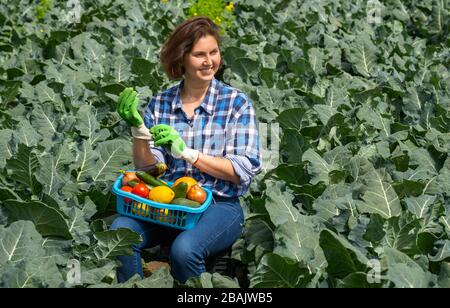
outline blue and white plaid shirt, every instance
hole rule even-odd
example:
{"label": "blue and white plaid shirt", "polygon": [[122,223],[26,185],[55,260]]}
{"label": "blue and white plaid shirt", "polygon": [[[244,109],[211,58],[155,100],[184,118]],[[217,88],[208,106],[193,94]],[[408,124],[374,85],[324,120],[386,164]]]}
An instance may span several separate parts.
{"label": "blue and white plaid shirt", "polygon": [[182,176],[190,176],[197,180],[202,186],[210,188],[214,195],[224,197],[237,197],[245,194],[254,176],[261,171],[261,158],[259,147],[258,127],[254,110],[251,101],[244,93],[217,80],[213,79],[202,103],[195,111],[193,119],[188,119],[182,108],[181,96],[180,91],[184,81],[153,97],[150,101],[146,110],[144,121],[147,128],[160,124],[170,125],[176,129],[185,142],[187,147],[198,150],[204,154],[212,156],[229,158],[236,173],[240,178],[240,185],[213,177],[203,172],[181,159],[175,159],[162,147],[155,147],[151,139],[149,143],[152,152],[158,161],[167,163],[169,169],[161,179],[173,181]]}

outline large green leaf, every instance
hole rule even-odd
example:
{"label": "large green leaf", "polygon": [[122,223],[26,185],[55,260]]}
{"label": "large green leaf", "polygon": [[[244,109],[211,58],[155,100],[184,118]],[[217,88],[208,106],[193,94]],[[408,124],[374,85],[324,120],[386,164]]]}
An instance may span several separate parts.
{"label": "large green leaf", "polygon": [[64,286],[64,281],[61,273],[53,260],[46,257],[41,257],[28,260],[24,260],[14,264],[8,264],[3,270],[2,268],[3,274],[0,278],[0,286],[4,288],[55,288]]}
{"label": "large green leaf", "polygon": [[309,148],[309,144],[308,139],[301,135],[298,130],[292,129],[284,129],[280,145],[280,149],[281,153],[280,154],[287,157],[287,162],[292,164],[297,163],[302,163],[302,156],[304,152]]}
{"label": "large green leaf", "polygon": [[450,194],[450,157],[448,157],[445,162],[443,166],[439,171],[439,174],[430,178],[427,181],[423,192],[427,194],[444,194],[448,197]]}
{"label": "large green leaf", "polygon": [[319,245],[319,234],[310,225],[312,223],[307,221],[306,217],[301,216],[297,222],[289,221],[277,228],[274,233],[275,243],[274,252],[280,255],[302,263],[307,265],[308,269],[315,272],[326,265],[325,257],[322,250]]}
{"label": "large green leaf", "polygon": [[258,259],[263,255],[268,252],[273,251],[274,241],[273,235],[269,225],[264,221],[260,219],[251,219],[246,222],[244,230],[244,236],[246,244],[246,248],[251,251],[251,250],[255,250],[255,257]]}
{"label": "large green leaf", "polygon": [[446,231],[447,235],[450,235],[450,205],[447,204],[445,208],[445,216],[441,216],[439,220],[444,226],[444,227]]}
{"label": "large green leaf", "polygon": [[11,147],[10,143],[12,136],[12,131],[9,129],[4,129],[0,130],[0,168],[4,167],[6,163],[6,160],[12,157],[13,155],[13,151]]}
{"label": "large green leaf", "polygon": [[84,140],[82,144],[80,145],[80,149],[77,153],[77,160],[70,167],[77,170],[77,174],[76,181],[78,182],[85,181],[89,179],[94,177],[97,173],[96,166],[96,162],[99,156],[97,152],[93,150],[91,144],[88,140]]}
{"label": "large green leaf", "polygon": [[[111,65],[112,72],[111,73],[115,78],[116,82],[120,83],[124,81],[127,81],[131,76],[131,69],[130,65],[126,59],[121,57],[119,58],[115,58],[114,61],[114,65]],[[146,72],[149,73],[151,72]]]}
{"label": "large green leaf", "polygon": [[346,166],[351,158],[352,158],[352,155],[348,148],[343,146],[336,146],[331,150],[324,153],[323,158],[331,165],[336,165],[342,167]]}
{"label": "large green leaf", "polygon": [[294,129],[298,131],[299,131],[305,126],[305,122],[307,123],[309,111],[303,108],[294,108],[292,109],[288,109],[280,113],[277,119],[283,129]]}
{"label": "large green leaf", "polygon": [[108,140],[110,141],[105,141],[99,144],[97,150],[100,156],[96,164],[96,169],[93,176],[93,181],[112,181],[116,179],[118,170],[122,169],[129,164],[131,159],[130,155],[131,149],[131,143],[123,140]]}
{"label": "large green leaf", "polygon": [[33,125],[36,129],[41,135],[54,140],[53,136],[60,133],[61,129],[59,126],[59,122],[61,119],[61,114],[54,112],[53,105],[46,103],[41,105],[38,105],[34,108],[32,113]]}
{"label": "large green leaf", "polygon": [[368,259],[364,255],[341,236],[335,234],[328,230],[322,230],[320,233],[320,237],[319,242],[328,264],[327,269],[328,274],[334,277],[343,278],[349,274],[362,271],[365,272],[368,264]]}
{"label": "large green leaf", "polygon": [[450,6],[448,2],[449,1],[436,0],[434,1],[433,1],[431,18],[432,17],[430,33],[440,33],[445,30],[444,29],[446,25],[445,21],[448,20],[449,15],[449,10]]}
{"label": "large green leaf", "polygon": [[173,287],[174,283],[174,280],[168,270],[164,269],[159,269],[159,270],[152,274],[151,276],[141,280],[141,279],[135,281],[133,287],[140,288],[169,288]]}
{"label": "large green leaf", "polygon": [[137,274],[136,274],[124,283],[116,284],[112,285],[105,283],[100,283],[90,286],[92,288],[109,288],[107,287],[116,288],[170,288],[174,287],[174,279],[167,270],[163,269],[159,269],[149,277],[143,279]]}
{"label": "large green leaf", "polygon": [[440,287],[447,288],[449,288],[450,286],[450,264],[449,264],[445,262],[441,264],[441,267],[439,275],[439,280],[438,282]]}
{"label": "large green leaf", "polygon": [[16,263],[28,258],[36,258],[45,256],[45,251],[41,244],[42,244],[42,236],[37,232],[35,227],[32,222],[26,221],[13,222],[9,227],[0,226],[0,241],[2,249],[0,251],[0,265],[4,266],[7,262]]}
{"label": "large green leaf", "polygon": [[[115,271],[116,265],[112,262],[108,262],[103,266],[96,264],[91,264],[93,265],[86,264],[86,266],[81,266],[80,271],[80,278],[79,285],[93,285],[101,283],[103,279]],[[78,283],[77,281],[74,281],[74,285]],[[88,265],[91,268],[87,268]]]}
{"label": "large green leaf", "polygon": [[35,174],[39,167],[39,162],[37,156],[32,147],[29,147],[23,144],[19,144],[17,155],[14,156],[7,160],[6,168],[10,170],[14,176],[13,175],[13,179],[25,185],[33,194],[37,194],[40,190],[40,184],[36,179]]}
{"label": "large green leaf", "polygon": [[73,52],[75,59],[79,61],[84,66],[88,69],[98,74],[103,71],[102,65],[106,58],[106,47],[98,42],[88,33],[81,33],[71,39],[71,49]]}
{"label": "large green leaf", "polygon": [[368,274],[366,273],[361,272],[358,272],[350,274],[343,279],[338,281],[337,287],[340,288],[375,288],[380,287],[380,283],[370,283],[368,280]]}
{"label": "large green leaf", "polygon": [[111,230],[102,232],[98,232],[93,235],[98,242],[94,250],[96,257],[101,260],[103,259],[110,258],[123,255],[132,255],[132,245],[142,242],[140,235],[134,232],[129,229],[120,228],[117,230]]}
{"label": "large green leaf", "polygon": [[[45,83],[41,82],[34,87],[34,91],[37,98],[40,104],[48,103],[52,105],[56,110],[60,111],[64,111],[63,102],[58,94],[50,87]],[[39,122],[44,125],[45,128],[47,125],[43,123],[45,122],[43,121]],[[43,116],[42,114],[38,117],[43,120]]]}
{"label": "large green leaf", "polygon": [[77,123],[75,127],[79,130],[82,136],[86,137],[90,144],[92,145],[97,142],[103,141],[109,137],[109,131],[106,129],[100,129],[100,125],[97,119],[97,113],[96,109],[89,105],[82,105],[77,114]]}
{"label": "large green leaf", "polygon": [[283,191],[278,185],[267,185],[268,187],[266,191],[267,198],[266,199],[266,208],[269,213],[271,220],[276,226],[280,226],[289,221],[297,222],[300,215],[297,209],[293,206],[292,201],[293,195],[287,191]]}
{"label": "large green leaf", "polygon": [[358,210],[363,213],[376,213],[385,218],[389,218],[401,215],[401,208],[399,199],[395,191],[389,181],[390,180],[388,174],[383,170],[374,170],[365,176],[364,183],[365,181],[365,191],[361,197],[363,201],[358,203]]}
{"label": "large green leaf", "polygon": [[154,70],[155,66],[155,64],[145,59],[141,58],[135,58],[132,60],[131,67],[131,72],[137,75],[148,75]]}
{"label": "large green leaf", "polygon": [[[414,261],[406,255],[395,249],[391,248],[384,248],[384,261],[388,268],[388,273],[387,272],[388,279],[392,281],[399,287],[407,287],[419,286],[421,287],[430,286],[435,283],[436,277],[426,270],[426,264],[420,264],[420,260]],[[402,265],[405,274],[399,274],[399,267],[396,265]],[[390,273],[389,274],[390,269],[395,269]]]}
{"label": "large green leaf", "polygon": [[59,162],[57,157],[56,159],[52,154],[46,155],[40,158],[40,169],[37,174],[38,176],[38,181],[43,185],[43,189],[46,194],[53,196],[57,194],[60,188],[64,185],[64,181],[60,175],[57,170]]}
{"label": "large green leaf", "polygon": [[411,267],[405,264],[398,264],[398,263],[391,266],[388,271],[387,275],[387,279],[393,282],[397,288],[424,288],[432,286],[435,279],[429,272],[425,272],[421,269],[417,267]]}
{"label": "large green leaf", "polygon": [[408,207],[408,210],[419,218],[424,218],[427,213],[428,213],[436,198],[435,196],[423,195],[422,195],[418,197],[408,197],[404,199]]}
{"label": "large green leaf", "polygon": [[411,116],[414,117],[419,117],[420,114],[424,104],[426,102],[425,98],[420,95],[419,94],[416,89],[412,87],[407,89],[407,93],[403,98],[403,109],[406,114]]}
{"label": "large green leaf", "polygon": [[427,174],[436,175],[439,173],[436,167],[436,163],[433,158],[427,150],[423,148],[414,147],[408,144],[408,149],[410,153],[410,165],[418,166],[415,169],[415,173],[419,173],[419,172]]}
{"label": "large green leaf", "polygon": [[378,112],[367,106],[362,106],[362,108],[358,111],[357,115],[360,120],[367,122],[367,124],[375,128],[380,132],[383,137],[388,137],[391,135],[391,131],[390,126],[392,122],[391,118]]}
{"label": "large green leaf", "polygon": [[413,256],[421,253],[417,245],[417,240],[418,234],[421,229],[421,226],[418,218],[414,217],[411,213],[405,212],[399,217],[394,217],[389,219],[384,231],[385,231],[385,236],[383,242],[388,246],[396,249],[410,256]]}
{"label": "large green leaf", "polygon": [[339,169],[337,165],[333,161],[329,162],[320,156],[315,150],[309,149],[303,154],[302,161],[309,161],[310,164],[308,168],[308,171],[312,178],[311,181],[312,184],[316,184],[321,181],[327,184],[329,183],[329,176],[330,172],[334,171]]}
{"label": "large green leaf", "polygon": [[0,201],[6,200],[10,199],[21,200],[21,199],[14,190],[5,186],[2,184],[0,184]]}
{"label": "large green leaf", "polygon": [[309,63],[313,71],[318,75],[323,74],[325,71],[324,63],[325,57],[324,53],[323,55],[323,50],[318,48],[312,48],[308,50],[308,55]]}
{"label": "large green leaf", "polygon": [[311,281],[312,277],[308,270],[299,263],[296,263],[289,259],[276,255],[278,254],[269,253],[264,256],[254,274],[250,279],[250,287],[259,288],[290,288],[305,287]]}
{"label": "large green leaf", "polygon": [[243,57],[242,58],[238,58],[233,61],[229,64],[229,68],[236,74],[245,81],[249,79],[251,76],[256,74],[259,70],[259,63],[256,61],[249,58]]}
{"label": "large green leaf", "polygon": [[72,237],[69,231],[69,228],[60,210],[56,208],[39,201],[30,201],[30,202],[14,200],[4,200],[4,205],[8,210],[8,217],[10,222],[22,220],[28,220],[34,223],[39,233],[43,236],[51,236],[62,237],[70,240]]}
{"label": "large green leaf", "polygon": [[43,186],[43,192],[51,196],[55,196],[66,182],[70,179],[70,175],[67,174],[67,166],[71,164],[75,159],[75,152],[74,145],[67,141],[56,145],[51,151],[39,157],[40,169],[37,173],[37,179]]}
{"label": "large green leaf", "polygon": [[362,34],[353,41],[348,43],[348,47],[345,49],[347,57],[349,61],[354,67],[358,73],[366,77],[370,77],[375,72],[375,68],[377,64],[377,55],[378,51],[376,47],[370,38],[367,34]]}
{"label": "large green leaf", "polygon": [[90,240],[89,236],[91,231],[88,221],[89,222],[91,218],[97,211],[96,206],[89,197],[86,197],[83,205],[79,206],[69,203],[67,207],[61,208],[68,217],[68,221],[69,231],[73,237],[76,242],[88,245],[90,245]]}
{"label": "large green leaf", "polygon": [[317,113],[323,125],[326,125],[331,117],[335,115],[337,113],[337,109],[334,107],[327,105],[316,105],[315,104],[314,109]]}
{"label": "large green leaf", "polygon": [[187,281],[185,285],[189,287],[198,288],[238,288],[239,286],[236,277],[234,280],[228,277],[223,276],[218,273],[210,273],[206,272],[197,277],[191,278]]}
{"label": "large green leaf", "polygon": [[430,261],[437,262],[442,261],[450,257],[450,240],[446,240],[444,241],[438,241],[436,244],[437,248],[436,246],[437,253],[433,256],[429,257]]}

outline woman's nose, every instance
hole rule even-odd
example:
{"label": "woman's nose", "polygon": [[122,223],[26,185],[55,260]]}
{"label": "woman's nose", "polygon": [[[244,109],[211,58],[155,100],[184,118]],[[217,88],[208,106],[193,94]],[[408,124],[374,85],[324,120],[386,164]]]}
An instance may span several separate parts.
{"label": "woman's nose", "polygon": [[206,66],[209,66],[211,64],[211,60],[209,56],[206,56],[206,57],[203,64]]}

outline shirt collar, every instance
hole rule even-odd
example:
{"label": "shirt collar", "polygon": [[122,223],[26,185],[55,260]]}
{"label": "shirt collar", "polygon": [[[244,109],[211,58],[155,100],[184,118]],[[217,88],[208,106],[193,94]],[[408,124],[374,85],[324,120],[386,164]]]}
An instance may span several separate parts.
{"label": "shirt collar", "polygon": [[[204,110],[210,115],[213,115],[216,100],[219,91],[218,87],[219,83],[215,78],[213,78],[202,102],[200,106]],[[175,113],[178,109],[182,110],[181,89],[184,83],[183,79],[179,84],[177,88],[176,93],[174,100],[172,104],[172,112]]]}

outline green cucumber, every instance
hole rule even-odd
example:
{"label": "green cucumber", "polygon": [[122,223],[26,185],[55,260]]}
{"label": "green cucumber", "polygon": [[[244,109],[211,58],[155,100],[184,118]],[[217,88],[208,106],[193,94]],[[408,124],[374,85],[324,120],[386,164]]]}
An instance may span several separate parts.
{"label": "green cucumber", "polygon": [[147,184],[151,185],[152,186],[167,186],[168,188],[168,185],[157,179],[147,173],[143,171],[136,171],[136,176]]}
{"label": "green cucumber", "polygon": [[189,207],[193,208],[197,208],[201,206],[202,205],[198,202],[190,200],[186,198],[174,198],[171,203],[172,204],[180,205]]}
{"label": "green cucumber", "polygon": [[137,180],[132,180],[127,182],[127,186],[133,187],[139,183],[139,181]]}

